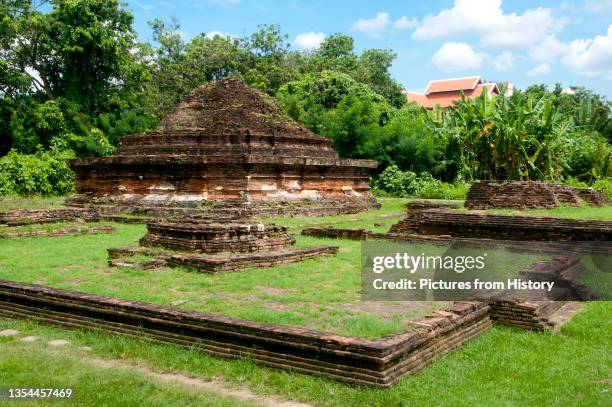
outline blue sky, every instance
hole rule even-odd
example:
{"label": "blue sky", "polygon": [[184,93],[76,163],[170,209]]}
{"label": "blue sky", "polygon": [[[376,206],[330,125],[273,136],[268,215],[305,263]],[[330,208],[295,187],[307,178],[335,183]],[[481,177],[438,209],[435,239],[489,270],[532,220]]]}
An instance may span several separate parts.
{"label": "blue sky", "polygon": [[288,36],[294,48],[314,47],[327,35],[339,32],[354,36],[357,51],[369,48],[390,48],[398,54],[392,68],[392,76],[408,90],[423,90],[430,80],[465,76],[477,74],[494,81],[512,80],[520,89],[535,83],[585,86],[612,99],[612,0],[579,0],[570,2],[506,0],[388,1],[339,1],[297,0],[273,1],[237,0],[128,0],[127,7],[134,13],[136,30],[142,40],[151,40],[151,31],[146,22],[156,17],[168,20],[172,16],[177,17],[187,38],[203,32],[243,36],[255,31],[259,23],[278,24]]}

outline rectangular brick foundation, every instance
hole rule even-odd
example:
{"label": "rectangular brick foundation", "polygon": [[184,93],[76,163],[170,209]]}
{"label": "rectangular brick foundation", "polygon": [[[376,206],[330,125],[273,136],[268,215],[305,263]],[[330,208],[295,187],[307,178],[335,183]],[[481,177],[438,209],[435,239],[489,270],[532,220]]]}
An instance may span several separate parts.
{"label": "rectangular brick foundation", "polygon": [[513,301],[495,301],[489,303],[490,309],[490,318],[495,321],[504,325],[512,326],[520,328],[538,331],[549,330],[555,326],[548,320],[549,316],[564,305],[566,301],[543,301],[535,302]]}
{"label": "rectangular brick foundation", "polygon": [[37,285],[0,280],[0,316],[14,318],[24,318],[76,328],[101,329],[134,337],[197,347],[210,355],[227,358],[247,357],[261,365],[328,377],[348,383],[388,387],[405,375],[417,372],[436,359],[479,335],[490,327],[488,304],[475,302],[457,302],[451,308],[414,322],[416,328],[408,332],[389,335],[374,341],[286,326],[253,322],[150,304],[63,290]]}
{"label": "rectangular brick foundation", "polygon": [[3,212],[0,212],[0,225],[14,226],[18,226],[34,224],[51,223],[66,221],[73,221],[77,220],[94,221],[98,221],[98,214],[92,210],[84,208],[60,208],[62,209],[34,210],[15,209]]}
{"label": "rectangular brick foundation", "polygon": [[405,219],[391,226],[390,233],[407,234],[446,235],[462,238],[479,238],[530,241],[612,241],[612,221],[580,220],[545,217],[500,215],[431,209],[412,213]]}
{"label": "rectangular brick foundation", "polygon": [[328,246],[319,247],[297,248],[287,248],[270,251],[243,254],[237,253],[233,254],[229,253],[217,255],[191,254],[172,252],[162,252],[140,247],[109,248],[109,265],[119,267],[129,267],[133,265],[129,261],[129,257],[136,255],[148,256],[150,258],[135,265],[145,268],[167,267],[185,267],[194,269],[201,272],[210,273],[237,271],[247,268],[262,268],[298,262],[311,258],[337,255],[338,247]]}
{"label": "rectangular brick foundation", "polygon": [[601,191],[590,188],[580,188],[563,185],[529,181],[506,181],[502,182],[488,181],[482,181],[473,184],[468,192],[465,203],[465,208],[472,209],[505,208],[521,209],[552,208],[559,207],[561,203],[574,206],[580,206],[580,198],[592,206],[599,206],[606,203],[607,199]]}
{"label": "rectangular brick foundation", "polygon": [[83,235],[104,234],[108,234],[113,232],[115,228],[111,226],[93,227],[75,225],[77,226],[70,226],[52,230],[19,231],[5,231],[0,228],[0,239],[7,238],[34,237],[56,237],[72,235]]}

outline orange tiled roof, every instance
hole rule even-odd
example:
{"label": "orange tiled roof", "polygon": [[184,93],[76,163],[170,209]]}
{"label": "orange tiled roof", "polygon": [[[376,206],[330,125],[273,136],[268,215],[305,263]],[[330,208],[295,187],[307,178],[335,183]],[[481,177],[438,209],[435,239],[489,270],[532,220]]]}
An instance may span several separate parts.
{"label": "orange tiled roof", "polygon": [[480,76],[470,76],[472,77],[457,78],[451,79],[439,80],[431,81],[425,90],[424,94],[428,95],[432,93],[464,90],[474,89],[477,85],[482,83],[482,80]]}
{"label": "orange tiled roof", "polygon": [[408,91],[404,93],[408,102],[415,102],[424,106],[428,103],[428,99],[427,96],[421,93],[413,92],[408,92]]}
{"label": "orange tiled roof", "polygon": [[427,87],[425,93],[409,92],[405,92],[406,98],[408,102],[415,102],[428,109],[433,109],[437,104],[441,107],[448,107],[453,105],[455,101],[460,100],[462,90],[466,98],[477,98],[485,88],[488,96],[499,93],[499,89],[495,83],[483,83],[479,76],[472,77],[433,81]]}

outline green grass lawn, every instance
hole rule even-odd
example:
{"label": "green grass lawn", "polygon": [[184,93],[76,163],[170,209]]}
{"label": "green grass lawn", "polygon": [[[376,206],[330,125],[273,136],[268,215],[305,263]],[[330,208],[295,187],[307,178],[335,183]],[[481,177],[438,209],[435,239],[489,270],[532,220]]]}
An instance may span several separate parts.
{"label": "green grass lawn", "polygon": [[34,196],[26,198],[14,196],[0,196],[0,212],[3,211],[15,209],[44,209],[61,208],[66,198],[61,196],[57,197],[48,197]]}
{"label": "green grass lawn", "polygon": [[290,231],[295,232],[307,227],[324,226],[331,226],[339,228],[362,228],[378,232],[387,232],[392,225],[397,222],[405,216],[407,199],[389,198],[377,198],[382,207],[380,210],[374,210],[362,212],[355,214],[318,217],[288,217],[282,216],[266,218],[262,221],[274,223],[288,227]]}
{"label": "green grass lawn", "polygon": [[[89,352],[69,345],[66,349],[52,349],[41,340],[33,343],[24,342],[12,337],[0,337],[0,348],[4,354],[0,361],[0,382],[4,386],[17,387],[72,388],[74,393],[70,401],[18,402],[6,400],[6,405],[47,405],[70,404],[86,406],[159,406],[182,405],[230,406],[250,406],[254,405],[216,392],[197,389],[178,383],[161,382],[136,371],[114,367],[103,368],[87,362]],[[67,336],[62,332],[57,332],[44,328],[45,333],[53,339],[58,336]],[[38,335],[39,330],[34,329]],[[0,325],[5,325],[3,320]]]}
{"label": "green grass lawn", "polygon": [[534,209],[524,210],[502,209],[490,209],[486,211],[490,213],[506,215],[539,216],[556,217],[560,218],[577,219],[603,220],[612,221],[612,205],[605,205],[598,207],[592,207],[584,203],[582,206],[578,207],[568,206],[564,205],[558,208],[548,209]]}
{"label": "green grass lawn", "polygon": [[[181,308],[234,317],[254,321],[290,325],[366,338],[377,338],[387,334],[412,329],[410,321],[430,314],[433,310],[446,306],[447,302],[423,301],[379,303],[374,304],[361,302],[361,243],[357,241],[321,239],[296,235],[296,246],[338,245],[340,249],[337,256],[313,259],[266,269],[249,269],[234,273],[206,274],[188,271],[182,268],[166,268],[158,270],[148,270],[108,267],[106,248],[136,244],[145,233],[144,225],[114,224],[116,231],[110,234],[75,236],[0,239],[0,278],[10,280],[47,285],[60,288],[167,305],[175,301],[182,301]],[[369,228],[379,221],[391,223],[399,219],[387,217],[399,212],[404,205],[404,200],[385,199],[381,210],[330,217],[330,223],[338,225],[355,225]],[[512,256],[512,262],[501,261],[509,255],[499,250],[488,250],[492,264],[505,264],[508,272],[513,273],[544,257],[533,255]],[[326,218],[279,218],[274,221],[288,226],[295,232],[306,224],[325,223]],[[445,252],[445,247],[414,243],[409,249],[415,253],[441,254]],[[494,261],[497,252],[499,261]]]}

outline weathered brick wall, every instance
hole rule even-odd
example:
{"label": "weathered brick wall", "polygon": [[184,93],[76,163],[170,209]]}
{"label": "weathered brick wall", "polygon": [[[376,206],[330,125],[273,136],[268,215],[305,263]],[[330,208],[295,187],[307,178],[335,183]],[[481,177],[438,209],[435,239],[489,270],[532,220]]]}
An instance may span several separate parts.
{"label": "weathered brick wall", "polygon": [[142,246],[155,246],[170,249],[208,253],[233,252],[247,252],[262,251],[278,249],[294,244],[295,240],[288,234],[286,228],[272,224],[250,223],[229,223],[225,224],[201,222],[160,222],[147,224],[148,233],[139,241]]}
{"label": "weathered brick wall", "polygon": [[499,183],[491,181],[482,181],[473,184],[468,192],[465,203],[465,207],[469,209],[508,208],[520,209],[535,208],[553,208],[558,207],[558,202],[552,189],[546,184],[535,182],[525,182],[519,181],[503,182]]}
{"label": "weathered brick wall", "polygon": [[181,266],[191,268],[203,273],[234,272],[249,268],[266,268],[284,264],[299,262],[312,258],[334,256],[338,253],[338,247],[322,246],[318,247],[282,249],[272,251],[258,252],[252,254],[242,255],[229,255],[221,256],[217,255],[203,256],[197,256],[186,254],[173,254],[165,259],[167,266]]}
{"label": "weathered brick wall", "polygon": [[108,234],[113,232],[115,229],[111,226],[92,227],[77,225],[64,227],[58,229],[48,230],[20,231],[7,231],[0,229],[0,239],[7,238],[32,237],[56,237],[72,235]]}
{"label": "weathered brick wall", "polygon": [[408,212],[417,211],[427,209],[456,209],[460,208],[459,203],[455,202],[438,201],[424,200],[411,200],[406,205]]}
{"label": "weathered brick wall", "polygon": [[603,192],[592,188],[572,188],[575,194],[577,194],[579,197],[592,206],[600,206],[609,202],[608,198],[607,198]]}
{"label": "weathered brick wall", "polygon": [[99,217],[97,212],[91,209],[81,208],[64,208],[60,209],[36,210],[17,209],[0,212],[0,225],[4,224],[8,226],[17,226],[33,224],[52,223],[66,221],[82,220],[91,221],[97,221]]}
{"label": "weathered brick wall", "polygon": [[563,301],[536,301],[532,302],[522,301],[493,301],[489,303],[490,310],[490,316],[492,320],[501,324],[525,329],[538,331],[549,330],[555,326],[548,319],[551,314],[563,306],[567,302]]}
{"label": "weathered brick wall", "polygon": [[612,221],[579,220],[529,216],[515,216],[440,210],[432,209],[412,213],[405,219],[391,226],[390,233],[406,234],[449,235],[453,237],[480,238],[533,241],[607,241],[612,240]]}
{"label": "weathered brick wall", "polygon": [[473,184],[468,192],[465,204],[465,208],[472,209],[505,208],[519,209],[556,208],[561,203],[576,206],[580,206],[580,198],[592,206],[599,206],[607,202],[605,195],[600,191],[590,188],[571,187],[558,184],[551,184],[529,181],[508,181],[504,182],[488,181],[481,181]]}

